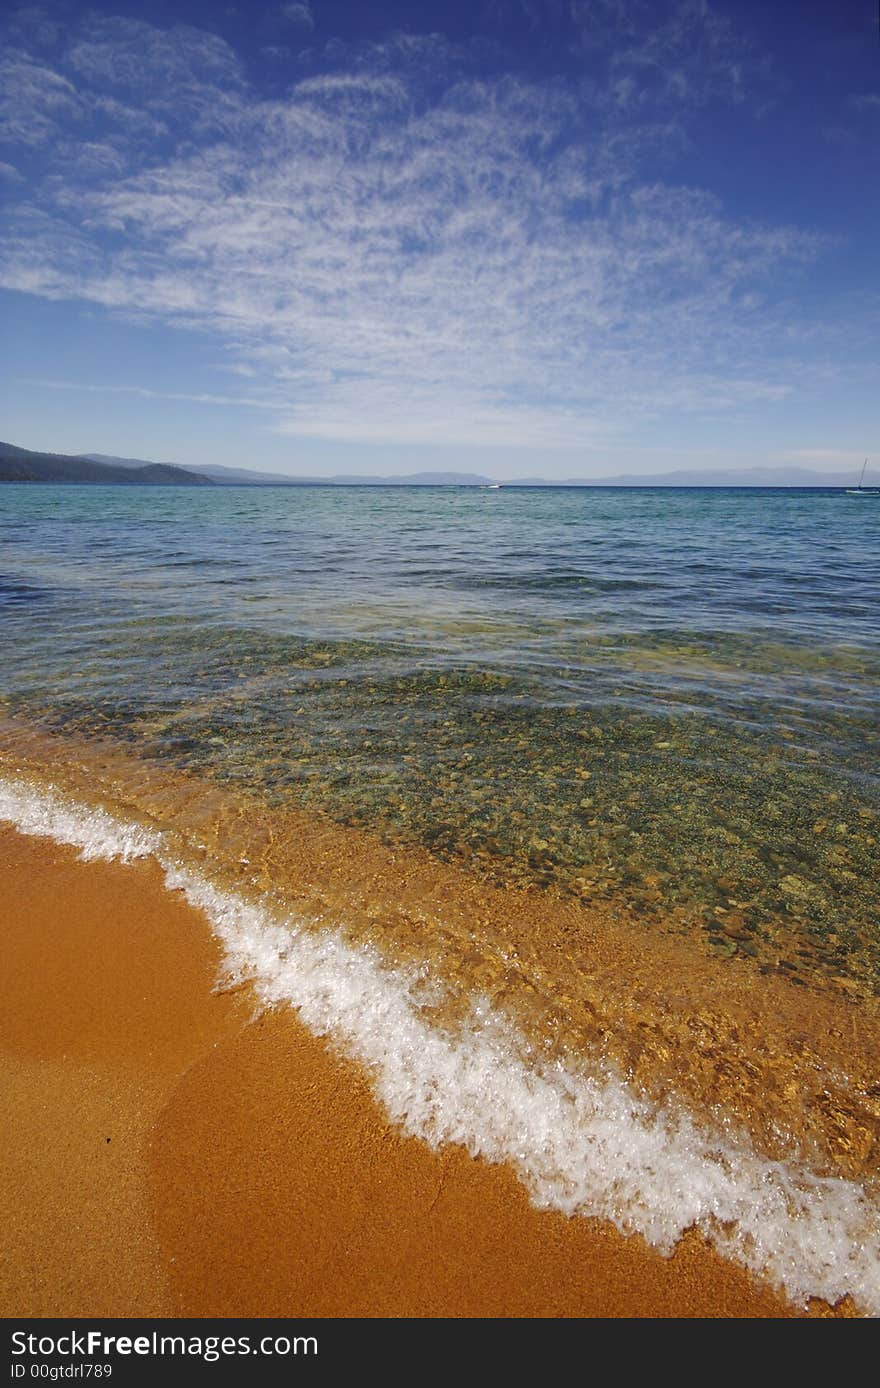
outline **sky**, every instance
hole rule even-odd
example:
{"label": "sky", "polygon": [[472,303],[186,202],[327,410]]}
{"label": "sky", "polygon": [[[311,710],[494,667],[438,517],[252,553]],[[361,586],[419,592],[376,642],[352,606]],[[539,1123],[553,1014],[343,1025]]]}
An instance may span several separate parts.
{"label": "sky", "polygon": [[269,4],[195,0],[17,5],[6,2],[0,20],[0,279],[1,437],[26,447],[317,475],[459,470],[506,478],[564,478],[787,463],[824,470],[855,468],[880,446],[880,46],[877,0],[468,0],[313,0]]}

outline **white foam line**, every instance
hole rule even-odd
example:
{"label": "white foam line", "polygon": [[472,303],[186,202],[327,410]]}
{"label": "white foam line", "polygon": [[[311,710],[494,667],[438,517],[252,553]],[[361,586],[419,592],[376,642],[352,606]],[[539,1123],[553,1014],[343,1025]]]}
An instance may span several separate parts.
{"label": "white foam line", "polygon": [[316,933],[292,916],[280,921],[268,909],[213,886],[205,877],[172,861],[164,836],[19,782],[0,780],[0,816],[24,831],[78,846],[84,858],[129,859],[152,854],[164,868],[168,885],[205,912],[226,951],[226,968],[231,979],[251,979],[264,1004],[290,1003],[313,1034],[326,1035],[366,1067],[391,1121],[434,1146],[456,1142],[489,1161],[513,1165],[537,1206],[610,1219],[624,1232],[637,1232],[666,1254],[686,1229],[696,1225],[721,1251],[780,1286],[796,1304],[816,1295],[832,1302],[849,1292],[865,1313],[880,1316],[880,1212],[857,1182],[819,1176],[798,1163],[774,1162],[757,1154],[744,1135],[708,1134],[687,1116],[639,1098],[617,1074],[599,1066],[580,1070],[537,1060],[511,1024],[485,1001],[475,998],[468,1023],[455,1037],[429,1025],[420,1009],[418,977],[389,972],[372,948],[351,946],[335,929]]}

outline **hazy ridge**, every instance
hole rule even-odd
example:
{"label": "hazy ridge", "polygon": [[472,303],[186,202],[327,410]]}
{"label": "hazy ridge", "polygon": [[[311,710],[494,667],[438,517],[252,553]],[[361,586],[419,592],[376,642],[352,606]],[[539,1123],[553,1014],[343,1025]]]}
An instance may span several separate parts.
{"label": "hazy ridge", "polygon": [[500,479],[481,474],[450,471],[423,472],[401,475],[375,475],[337,474],[327,477],[286,474],[215,464],[182,465],[94,453],[75,455],[45,453],[0,442],[0,481],[104,483],[161,485],[282,486],[324,485],[405,486],[605,487],[694,487],[845,488],[856,484],[857,472],[819,472],[795,466],[761,467],[746,469],[684,469],[653,475],[629,473],[590,478],[543,479],[539,477]]}
{"label": "hazy ridge", "polygon": [[[852,486],[857,480],[857,472],[819,472],[795,466],[763,467],[748,469],[684,469],[653,475],[631,473],[610,475],[594,478],[570,478],[554,480],[535,477],[520,479],[495,478],[487,475],[451,471],[421,472],[396,476],[341,474],[324,477],[309,475],[296,476],[247,468],[235,468],[214,464],[190,465],[189,470],[222,485],[434,485],[530,487],[666,486],[815,487],[819,488]],[[127,468],[145,466],[145,461],[98,454],[87,454],[90,459]]]}

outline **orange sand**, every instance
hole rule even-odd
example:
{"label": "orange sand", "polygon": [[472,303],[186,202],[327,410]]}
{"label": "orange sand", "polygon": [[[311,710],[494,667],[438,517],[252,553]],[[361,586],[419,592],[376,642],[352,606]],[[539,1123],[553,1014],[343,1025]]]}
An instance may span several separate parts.
{"label": "orange sand", "polygon": [[689,1235],[666,1261],[638,1238],[624,1239],[606,1223],[535,1211],[512,1174],[453,1149],[438,1154],[390,1129],[359,1070],[306,1032],[290,1009],[257,1017],[248,992],[212,993],[219,955],[203,916],[165,889],[156,865],[84,864],[74,850],[17,835],[0,826],[0,921],[6,954],[0,984],[0,1059],[7,1102],[7,1133],[0,1156],[0,1215],[6,1248],[0,1276],[0,1314],[8,1316],[644,1316],[732,1317],[792,1315],[780,1299]]}

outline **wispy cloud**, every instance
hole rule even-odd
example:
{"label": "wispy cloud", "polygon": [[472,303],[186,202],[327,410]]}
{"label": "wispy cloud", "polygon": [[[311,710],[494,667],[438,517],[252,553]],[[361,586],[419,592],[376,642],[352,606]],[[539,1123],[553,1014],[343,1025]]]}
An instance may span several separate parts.
{"label": "wispy cloud", "polygon": [[314,21],[310,5],[306,3],[288,3],[281,6],[281,18],[295,28],[310,30],[314,29]]}
{"label": "wispy cloud", "polygon": [[211,393],[198,393],[162,391],[136,385],[73,382],[48,379],[24,379],[21,384],[46,389],[89,393],[133,395],[143,399],[158,399],[194,403],[213,406],[242,407],[275,410],[279,407],[276,401],[244,396],[228,396]]}
{"label": "wispy cloud", "polygon": [[78,121],[84,113],[85,107],[71,82],[50,68],[32,60],[27,54],[11,50],[0,61],[0,129],[5,143],[24,147],[41,145],[52,139],[64,124]]}
{"label": "wispy cloud", "polygon": [[[540,80],[495,68],[490,76],[444,38],[400,35],[333,59],[293,83],[283,99],[267,100],[250,86],[238,57],[220,38],[183,26],[163,31],[131,18],[87,18],[48,64],[36,49],[9,59],[15,94],[7,113],[6,140],[43,153],[42,175],[10,213],[0,283],[49,298],[75,298],[217,335],[231,369],[260,386],[252,399],[184,394],[170,397],[269,410],[279,432],[320,438],[568,447],[623,434],[637,419],[670,411],[732,412],[786,397],[796,345],[780,286],[821,249],[819,239],[795,228],[754,224],[731,215],[710,194],[659,179],[668,149],[680,147],[694,106],[713,97],[740,101],[748,84],[748,55],[726,24],[699,0],[665,6],[660,23],[610,1],[567,9],[570,45],[585,55],[604,44],[606,57],[589,78]],[[307,5],[287,5],[287,19],[306,28]]]}
{"label": "wispy cloud", "polygon": [[607,97],[620,107],[644,107],[661,101],[675,107],[700,105],[719,96],[739,103],[747,99],[768,76],[769,62],[729,21],[703,0],[573,0],[570,11],[578,43],[585,55],[607,54],[608,70]]}

